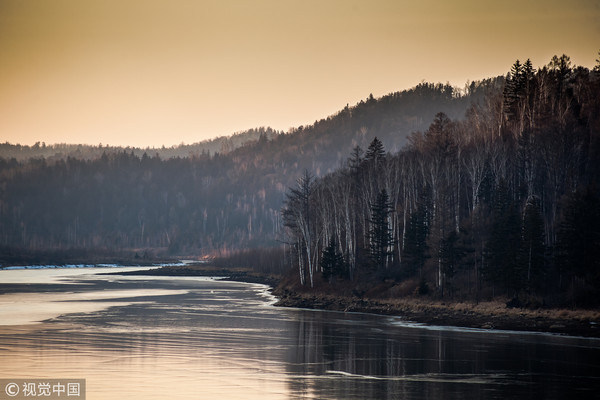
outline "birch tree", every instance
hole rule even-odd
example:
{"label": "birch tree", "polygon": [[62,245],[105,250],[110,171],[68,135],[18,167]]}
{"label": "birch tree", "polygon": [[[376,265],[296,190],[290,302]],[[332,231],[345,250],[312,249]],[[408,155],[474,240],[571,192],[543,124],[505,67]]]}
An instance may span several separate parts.
{"label": "birch tree", "polygon": [[302,285],[306,284],[306,276],[308,273],[308,282],[312,288],[314,284],[314,277],[317,258],[317,248],[318,244],[317,235],[315,231],[316,225],[313,219],[313,211],[311,203],[314,190],[314,177],[305,169],[303,176],[299,178],[296,187],[290,189],[286,196],[285,206],[283,212],[284,224],[289,230],[296,244],[298,253],[298,265],[300,278]]}

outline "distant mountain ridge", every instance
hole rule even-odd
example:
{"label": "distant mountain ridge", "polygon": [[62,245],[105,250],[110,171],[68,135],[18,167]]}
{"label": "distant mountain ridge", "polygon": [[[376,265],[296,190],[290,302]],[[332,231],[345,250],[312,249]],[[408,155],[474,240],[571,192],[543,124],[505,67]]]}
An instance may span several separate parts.
{"label": "distant mountain ridge", "polygon": [[[53,144],[38,142],[32,146],[0,142],[0,158],[22,161],[32,158],[43,158],[47,160],[65,159],[69,157],[84,160],[92,160],[100,158],[104,154],[111,154],[123,152],[132,153],[138,157],[158,155],[162,159],[178,157],[191,157],[204,155],[227,154],[241,147],[256,143],[262,138],[270,141],[277,137],[303,132],[302,139],[322,139],[326,136],[339,136],[338,140],[347,142],[352,146],[366,146],[374,134],[379,136],[392,152],[401,149],[406,142],[406,136],[413,132],[426,129],[437,112],[442,112],[454,119],[462,118],[467,107],[473,102],[480,101],[487,92],[501,88],[504,77],[496,78],[471,83],[464,91],[446,84],[422,83],[408,90],[394,92],[377,99],[371,95],[354,106],[347,106],[334,115],[316,121],[311,125],[292,128],[286,133],[267,127],[252,128],[226,136],[222,136],[194,143],[168,147],[148,147],[72,144],[61,143]],[[324,142],[337,142],[330,138]]]}
{"label": "distant mountain ridge", "polygon": [[161,158],[185,157],[219,153],[224,154],[249,143],[258,141],[261,136],[270,138],[279,133],[269,128],[261,127],[240,132],[227,136],[218,137],[191,144],[181,144],[177,146],[153,148],[149,147],[144,148],[140,147],[122,146],[71,144],[60,143],[47,145],[43,142],[39,142],[31,146],[5,142],[0,144],[0,158],[8,159],[13,158],[22,161],[31,158],[44,158],[50,160],[65,159],[69,157],[84,160],[92,160],[100,158],[104,154],[112,154],[126,151],[140,157],[145,153],[151,156],[158,154]]}
{"label": "distant mountain ridge", "polygon": [[277,245],[283,231],[281,207],[287,191],[306,170],[320,178],[346,164],[354,148],[366,149],[374,137],[378,137],[389,153],[402,149],[412,132],[426,130],[437,113],[442,112],[454,119],[461,119],[471,105],[502,94],[503,77],[471,83],[463,92],[448,85],[423,83],[412,89],[387,95],[376,100],[372,95],[352,107],[347,106],[334,115],[284,133],[267,128],[252,129],[232,136],[174,148],[146,149],[74,145],[36,146],[0,145],[0,247],[17,249],[21,252],[49,249],[99,249],[105,251],[119,251],[130,249],[140,252],[150,249],[181,255],[223,254],[236,249]]}

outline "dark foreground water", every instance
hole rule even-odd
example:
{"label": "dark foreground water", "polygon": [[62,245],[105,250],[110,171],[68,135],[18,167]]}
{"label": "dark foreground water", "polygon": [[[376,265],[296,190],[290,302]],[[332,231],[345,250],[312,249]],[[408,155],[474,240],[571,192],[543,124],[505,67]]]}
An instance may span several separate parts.
{"label": "dark foreground water", "polygon": [[600,340],[536,334],[496,333],[416,326],[396,318],[371,315],[275,308],[271,305],[273,300],[264,286],[196,278],[164,278],[96,275],[99,270],[40,270],[36,271],[0,271],[0,378],[85,378],[87,383],[87,399],[478,399],[535,399],[600,398]]}

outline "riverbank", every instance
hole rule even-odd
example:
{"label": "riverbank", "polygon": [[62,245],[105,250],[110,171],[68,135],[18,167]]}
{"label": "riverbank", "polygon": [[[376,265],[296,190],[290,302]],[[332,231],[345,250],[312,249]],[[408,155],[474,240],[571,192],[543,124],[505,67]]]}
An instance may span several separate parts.
{"label": "riverbank", "polygon": [[274,290],[281,280],[281,276],[260,274],[248,269],[231,269],[221,268],[205,264],[191,264],[193,265],[175,266],[165,266],[154,269],[136,271],[118,272],[112,272],[107,274],[116,275],[134,275],[157,276],[187,276],[219,277],[224,280],[236,281],[240,282],[264,284],[269,286]]}
{"label": "riverbank", "polygon": [[271,286],[273,294],[279,299],[275,306],[327,310],[345,312],[359,312],[402,317],[407,321],[439,326],[452,326],[478,329],[541,332],[566,335],[600,338],[600,310],[589,310],[508,308],[505,302],[500,301],[480,302],[480,303],[437,301],[424,297],[407,297],[392,299],[386,299],[326,294],[321,291],[294,290],[293,286],[282,284],[282,276],[260,274],[247,269],[225,269],[207,265],[187,265],[185,266],[168,266],[145,271],[115,272],[110,274],[165,276],[210,276],[221,277],[226,280],[265,284]]}
{"label": "riverbank", "polygon": [[459,302],[443,302],[419,298],[385,299],[373,299],[292,292],[288,290],[278,288],[273,291],[279,299],[276,306],[331,310],[346,312],[361,312],[395,316],[399,316],[408,321],[438,326],[452,326],[478,329],[541,332],[577,336],[600,338],[600,311],[592,310],[544,309],[533,310],[517,308],[507,308],[505,303],[497,301],[475,303]]}
{"label": "riverbank", "polygon": [[46,249],[34,250],[12,247],[0,246],[0,268],[14,266],[53,265],[104,264],[129,265],[152,266],[152,265],[178,262],[180,258],[165,256],[163,253],[140,249],[141,250],[108,250],[79,248],[63,249]]}

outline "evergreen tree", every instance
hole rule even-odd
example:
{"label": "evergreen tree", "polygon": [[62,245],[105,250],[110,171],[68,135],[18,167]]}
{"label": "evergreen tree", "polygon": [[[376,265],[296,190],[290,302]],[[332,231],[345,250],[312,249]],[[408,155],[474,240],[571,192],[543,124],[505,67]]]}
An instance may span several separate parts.
{"label": "evergreen tree", "polygon": [[558,76],[562,79],[566,78],[570,74],[571,70],[571,65],[572,65],[570,57],[564,54],[560,57],[554,55],[551,60],[548,66],[551,70],[557,72]]}
{"label": "evergreen tree", "polygon": [[373,162],[377,164],[384,160],[386,155],[384,147],[382,142],[376,137],[375,137],[370,144],[365,155],[365,160],[368,162]]}
{"label": "evergreen tree", "polygon": [[422,278],[422,270],[428,255],[427,236],[429,232],[428,203],[428,196],[422,196],[421,201],[419,202],[417,210],[411,213],[409,219],[404,241],[404,255],[403,262],[406,266],[405,270],[408,275],[413,275],[418,271]]}
{"label": "evergreen tree", "polygon": [[517,117],[520,113],[520,109],[532,94],[532,86],[535,79],[535,70],[532,65],[531,60],[527,59],[525,63],[521,64],[519,60],[514,63],[506,80],[503,94],[504,98],[504,112],[506,117],[511,120]]}
{"label": "evergreen tree", "polygon": [[588,188],[582,192],[575,192],[568,197],[559,230],[556,257],[561,273],[572,277],[576,276],[595,284],[600,283],[600,200],[592,189]]}
{"label": "evergreen tree", "polygon": [[522,242],[520,254],[519,266],[522,285],[529,290],[540,288],[543,281],[544,256],[545,252],[544,237],[544,224],[541,212],[539,199],[532,195],[528,200],[523,216],[522,233]]}
{"label": "evergreen tree", "polygon": [[437,147],[444,152],[452,145],[453,139],[452,137],[454,125],[451,119],[443,112],[438,112],[435,116],[431,124],[425,133],[425,137],[432,147]]}
{"label": "evergreen tree", "polygon": [[465,255],[465,249],[459,244],[459,234],[453,230],[446,237],[442,239],[440,247],[440,260],[442,264],[442,269],[445,276],[451,279],[457,272],[461,262]]}
{"label": "evergreen tree", "polygon": [[495,284],[502,284],[506,290],[514,289],[516,295],[520,287],[520,279],[516,269],[521,240],[521,224],[519,214],[504,180],[501,180],[496,191],[489,238],[486,245],[486,264],[484,265],[483,274],[489,281]]}
{"label": "evergreen tree", "polygon": [[375,203],[371,207],[371,212],[370,247],[370,255],[372,260],[377,268],[382,267],[387,267],[389,256],[392,256],[393,234],[389,222],[390,213],[392,212],[388,194],[386,190],[382,189],[377,196]]}
{"label": "evergreen tree", "polygon": [[337,250],[337,246],[335,238],[331,238],[331,239],[328,245],[323,251],[321,260],[321,264],[322,274],[324,279],[330,281],[335,276],[340,276],[340,277],[344,275],[344,261],[343,257]]}
{"label": "evergreen tree", "polygon": [[351,155],[348,160],[348,165],[350,169],[350,171],[354,174],[358,174],[359,171],[364,160],[363,155],[363,151],[361,147],[357,145],[353,149]]}
{"label": "evergreen tree", "polygon": [[524,79],[529,80],[533,78],[535,73],[535,70],[530,59],[527,59],[523,66],[523,71],[522,69]]}
{"label": "evergreen tree", "polygon": [[504,111],[506,118],[511,119],[516,113],[516,108],[522,87],[521,80],[523,66],[518,59],[512,66],[510,72],[506,80],[503,96],[504,98]]}

